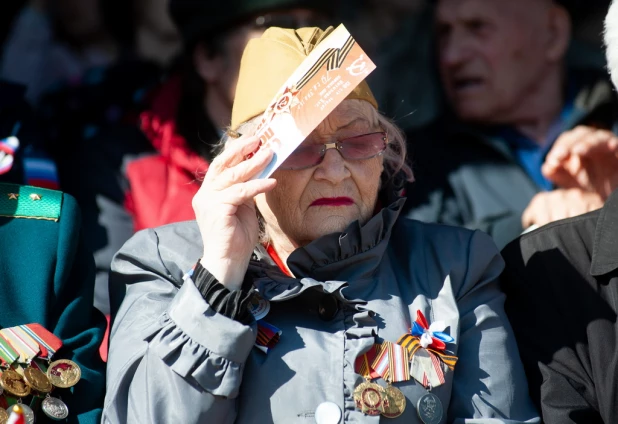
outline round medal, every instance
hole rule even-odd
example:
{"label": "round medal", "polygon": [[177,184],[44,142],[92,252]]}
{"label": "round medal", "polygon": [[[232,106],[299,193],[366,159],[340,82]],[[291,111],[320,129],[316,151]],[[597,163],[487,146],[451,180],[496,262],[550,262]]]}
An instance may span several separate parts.
{"label": "round medal", "polygon": [[259,294],[255,293],[252,297],[249,304],[250,313],[255,317],[253,318],[257,321],[265,317],[269,313],[270,309],[270,302],[259,295]]}
{"label": "round medal", "polygon": [[42,393],[50,393],[53,387],[48,377],[40,370],[36,368],[29,367],[24,370],[24,379],[29,386],[36,391]]}
{"label": "round medal", "polygon": [[1,408],[0,409],[0,424],[6,424],[8,420],[9,416],[9,414],[5,409]]}
{"label": "round medal", "polygon": [[67,405],[59,399],[49,396],[42,401],[41,407],[45,415],[51,419],[58,421],[63,420],[67,418],[69,413]]}
{"label": "round medal", "polygon": [[58,360],[51,363],[47,371],[47,376],[53,385],[59,388],[68,388],[74,386],[81,379],[81,369],[74,361],[64,360]]}
{"label": "round medal", "polygon": [[373,383],[367,381],[356,387],[353,394],[357,409],[360,409],[365,415],[376,416],[382,414],[388,405],[388,400],[385,391],[380,385]]}
{"label": "round medal", "polygon": [[384,408],[383,416],[387,418],[396,418],[403,414],[406,406],[406,399],[404,394],[397,388],[389,384],[385,389],[385,391],[388,401],[388,406]]}
{"label": "round medal", "polygon": [[0,384],[4,390],[11,395],[18,397],[23,397],[29,395],[31,391],[30,386],[28,386],[23,377],[18,373],[11,369],[3,371],[0,377]]}
{"label": "round medal", "polygon": [[418,415],[424,424],[439,424],[442,418],[443,414],[443,407],[441,402],[439,398],[435,395],[429,392],[423,395],[419,400],[417,406]]}
{"label": "round medal", "polygon": [[[18,404],[21,409],[23,413],[25,424],[34,424],[35,422],[35,414],[33,410],[27,405],[19,403],[20,404]],[[11,410],[17,405],[14,405],[10,407],[4,412],[7,412],[10,417]]]}

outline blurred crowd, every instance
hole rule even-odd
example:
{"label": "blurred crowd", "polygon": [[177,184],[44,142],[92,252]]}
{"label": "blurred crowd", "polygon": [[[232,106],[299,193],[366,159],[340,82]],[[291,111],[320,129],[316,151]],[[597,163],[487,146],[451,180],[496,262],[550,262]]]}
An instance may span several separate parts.
{"label": "blurred crowd", "polygon": [[[367,78],[380,110],[404,132],[414,181],[396,181],[406,199],[403,214],[408,218],[481,230],[489,234],[501,250],[521,235],[558,220],[579,216],[618,203],[618,118],[617,75],[608,75],[602,26],[611,0],[516,0],[226,0],[18,0],[0,2],[0,182],[59,190],[69,194],[63,214],[72,206],[81,213],[81,235],[72,241],[85,274],[90,253],[96,264],[95,307],[110,317],[109,271],[113,256],[137,231],[196,218],[192,202],[226,134],[233,138],[230,125],[242,54],[250,39],[260,37],[269,27],[298,28],[344,25],[378,68]],[[525,340],[529,316],[506,303],[517,337]],[[506,282],[516,286],[519,272],[512,246],[503,252],[507,262]],[[567,273],[577,261],[592,257],[587,245],[560,269]],[[548,270],[551,257],[535,271],[535,277],[561,275]],[[521,245],[533,252],[554,242],[525,241]],[[601,245],[609,252],[617,252],[615,237]],[[520,294],[519,304],[534,299],[537,292]],[[19,192],[0,193],[3,199],[18,200]],[[507,299],[517,299],[518,291],[507,285]],[[18,250],[1,256],[19,262]],[[105,333],[103,316],[98,314],[100,337]],[[36,230],[28,235],[53,244]],[[85,310],[91,307],[89,292],[80,298],[87,303]],[[57,259],[71,269],[72,259]],[[545,317],[557,320],[560,310]],[[578,231],[571,240],[584,240]],[[71,312],[70,304],[56,309]],[[10,268],[0,262],[0,273]],[[42,200],[34,191],[29,199]],[[77,212],[69,218],[78,222]]]}
{"label": "blurred crowd", "polygon": [[[107,271],[113,255],[136,230],[194,218],[190,202],[215,153],[217,142],[228,127],[241,55],[247,42],[271,26],[296,27],[344,24],[378,67],[368,80],[382,111],[406,132],[415,182],[406,188],[408,217],[481,229],[489,233],[501,248],[528,228],[600,208],[612,189],[611,163],[604,168],[604,159],[615,143],[616,100],[605,67],[601,27],[609,2],[519,0],[515,2],[494,2],[487,0],[237,0],[226,2],[184,1],[170,8],[167,0],[28,0],[0,4],[0,143],[13,143],[14,161],[7,169],[0,168],[0,181],[62,189],[76,198],[82,210],[85,241],[95,257],[98,272],[96,306],[108,314]],[[575,170],[564,165],[570,145],[585,138],[591,145]],[[594,167],[597,179],[581,183],[576,175]]]}

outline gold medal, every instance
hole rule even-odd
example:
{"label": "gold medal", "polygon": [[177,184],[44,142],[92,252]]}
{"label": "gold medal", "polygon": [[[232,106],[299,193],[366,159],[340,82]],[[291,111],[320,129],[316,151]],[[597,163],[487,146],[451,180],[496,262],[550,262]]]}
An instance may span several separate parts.
{"label": "gold medal", "polygon": [[6,424],[9,418],[9,414],[4,408],[0,408],[0,424]]}
{"label": "gold medal", "polygon": [[357,407],[364,414],[372,416],[377,416],[384,413],[385,409],[389,404],[385,391],[380,385],[366,381],[357,386],[354,391],[353,396]]}
{"label": "gold medal", "polygon": [[31,390],[29,386],[21,375],[12,369],[7,370],[3,371],[0,377],[0,384],[5,391],[11,395],[18,397],[24,397],[30,394]]}
{"label": "gold medal", "polygon": [[395,387],[390,384],[384,389],[388,402],[388,406],[386,406],[382,415],[387,418],[396,418],[403,414],[406,407],[406,400],[405,396],[399,389]]}
{"label": "gold medal", "polygon": [[27,384],[33,389],[38,392],[43,393],[50,393],[53,387],[48,377],[40,370],[32,367],[29,367],[24,370],[24,379]]}
{"label": "gold medal", "polygon": [[61,360],[57,360],[50,364],[47,371],[47,376],[53,385],[59,388],[69,388],[75,385],[81,378],[81,369],[75,362],[63,359]]}

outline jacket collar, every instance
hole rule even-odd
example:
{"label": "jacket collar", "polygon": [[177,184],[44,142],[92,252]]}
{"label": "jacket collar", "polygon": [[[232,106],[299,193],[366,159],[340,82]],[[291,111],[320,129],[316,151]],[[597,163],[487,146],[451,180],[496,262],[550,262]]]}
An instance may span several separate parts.
{"label": "jacket collar", "polygon": [[[323,291],[331,293],[345,289],[347,298],[365,298],[366,292],[371,291],[375,283],[373,277],[379,266],[387,249],[392,231],[406,199],[400,198],[384,208],[366,223],[361,225],[357,220],[351,223],[343,232],[328,234],[294,251],[287,259],[287,266],[296,277],[291,278],[284,275],[260,244],[254,252],[254,258],[248,266],[255,276],[254,285],[263,297],[269,300],[279,301],[294,297],[307,290],[319,286]],[[352,288],[347,282],[352,280],[355,282]]]}
{"label": "jacket collar", "polygon": [[618,268],[618,190],[615,190],[605,203],[601,211],[597,222],[594,241],[591,268],[590,272],[592,276],[600,276],[608,273]]}

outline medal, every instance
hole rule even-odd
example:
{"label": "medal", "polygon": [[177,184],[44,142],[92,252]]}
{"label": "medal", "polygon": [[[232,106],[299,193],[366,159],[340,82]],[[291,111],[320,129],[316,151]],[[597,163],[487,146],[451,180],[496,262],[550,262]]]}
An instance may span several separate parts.
{"label": "medal", "polygon": [[42,402],[41,407],[45,415],[51,419],[58,421],[63,420],[67,418],[69,413],[67,405],[59,399],[52,397],[48,395]]}
{"label": "medal", "polygon": [[397,388],[393,386],[389,383],[387,387],[384,389],[388,400],[388,405],[385,409],[382,415],[387,418],[396,418],[403,414],[407,403],[405,395]]}
{"label": "medal", "polygon": [[372,416],[376,416],[384,413],[385,409],[389,404],[385,390],[380,385],[367,381],[362,383],[355,388],[353,395],[357,407],[364,414]]}
{"label": "medal", "polygon": [[5,409],[1,408],[0,409],[0,424],[6,424],[8,420],[9,416],[9,414]]}
{"label": "medal", "polygon": [[382,377],[388,384],[384,390],[389,403],[382,414],[387,418],[395,418],[403,414],[406,406],[406,397],[402,392],[391,384],[393,382],[400,382],[410,380],[409,367],[409,360],[408,351],[399,345],[386,341],[381,344],[378,354],[373,362],[372,366]]}
{"label": "medal", "polygon": [[47,371],[47,376],[53,385],[59,388],[68,388],[74,386],[81,379],[81,369],[75,362],[65,359],[61,359],[51,363]]}
{"label": "medal", "polygon": [[24,370],[24,379],[27,384],[33,389],[38,392],[43,393],[50,393],[53,387],[52,384],[47,376],[40,370],[33,367],[29,367]]}
{"label": "medal", "polygon": [[440,321],[435,322],[430,325],[421,311],[417,311],[417,318],[409,332],[398,339],[398,344],[402,346],[408,351],[409,355],[412,359],[411,369],[410,373],[412,377],[426,388],[439,386],[445,383],[445,379],[444,372],[449,370],[453,371],[458,358],[453,355],[446,354],[446,344],[455,342],[453,338],[444,332],[446,325],[444,322]]}
{"label": "medal", "polygon": [[27,405],[18,402],[17,404],[10,407],[5,411],[9,414],[9,418],[12,411],[14,411],[18,414],[20,409],[23,416],[25,424],[35,424],[35,415],[33,410]]}
{"label": "medal", "polygon": [[265,317],[269,313],[270,309],[270,302],[262,297],[256,292],[255,292],[251,299],[248,307],[250,312],[254,317],[255,320],[258,321]]}
{"label": "medal", "polygon": [[422,396],[419,400],[417,404],[417,409],[419,417],[424,424],[439,424],[442,418],[443,414],[443,407],[441,402],[439,398],[435,395],[429,392]]}
{"label": "medal", "polygon": [[18,397],[24,397],[30,394],[31,390],[29,385],[25,381],[23,377],[18,373],[12,369],[8,369],[4,371],[0,377],[0,384],[5,391],[11,395]]}
{"label": "medal", "polygon": [[371,366],[377,354],[377,351],[380,345],[374,344],[369,351],[358,357],[355,362],[355,371],[364,377],[366,381],[358,385],[353,392],[353,396],[356,407],[364,414],[372,416],[376,416],[382,414],[386,406],[388,406],[388,399],[384,390],[381,386],[375,383],[371,383],[371,379],[376,378],[380,376]]}

